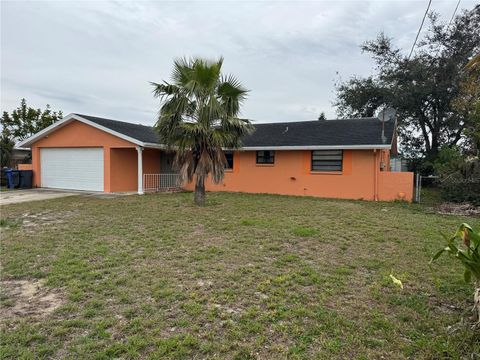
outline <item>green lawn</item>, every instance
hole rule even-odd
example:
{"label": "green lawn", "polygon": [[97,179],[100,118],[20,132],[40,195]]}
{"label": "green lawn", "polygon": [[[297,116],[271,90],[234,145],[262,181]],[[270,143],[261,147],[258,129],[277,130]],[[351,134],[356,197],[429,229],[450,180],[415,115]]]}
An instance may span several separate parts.
{"label": "green lawn", "polygon": [[[480,219],[437,215],[422,205],[327,200],[311,198],[219,193],[208,195],[208,205],[202,209],[192,205],[192,194],[180,193],[110,198],[72,197],[12,205],[1,209],[2,240],[1,245],[2,279],[9,290],[2,291],[0,311],[2,316],[1,358],[181,358],[258,359],[306,358],[335,359],[462,358],[480,351],[480,335],[459,322],[470,315],[472,289],[463,283],[461,268],[445,256],[431,272],[428,265],[429,257],[444,244],[439,232],[452,233],[459,223],[466,221],[478,228]],[[11,285],[40,286],[41,303],[29,302],[12,292]],[[394,286],[389,277],[391,273],[404,282],[403,291]]]}

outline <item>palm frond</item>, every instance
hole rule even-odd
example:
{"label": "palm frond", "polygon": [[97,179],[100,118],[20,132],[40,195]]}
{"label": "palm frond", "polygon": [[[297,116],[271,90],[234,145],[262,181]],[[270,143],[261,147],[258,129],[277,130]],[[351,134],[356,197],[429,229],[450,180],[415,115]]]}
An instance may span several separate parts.
{"label": "palm frond", "polygon": [[223,76],[221,81],[218,86],[217,93],[221,100],[226,111],[228,116],[237,116],[241,105],[246,98],[248,92],[234,76],[229,75],[227,76]]}
{"label": "palm frond", "polygon": [[480,54],[476,54],[465,66],[465,69],[473,69],[479,66],[480,66]]}
{"label": "palm frond", "polygon": [[166,82],[165,82],[161,84],[153,82],[149,83],[154,87],[153,91],[154,97],[159,98],[162,100],[167,97],[175,95],[180,93],[182,89],[175,85],[170,84]]}
{"label": "palm frond", "polygon": [[188,85],[192,78],[192,70],[191,61],[184,57],[185,58],[178,58],[174,60],[174,64],[171,77],[172,80],[175,85],[181,88],[188,88]]}
{"label": "palm frond", "polygon": [[192,67],[192,81],[194,81],[199,95],[206,94],[212,94],[216,86],[221,75],[221,69],[223,61],[219,61],[215,62],[201,59],[196,59]]}

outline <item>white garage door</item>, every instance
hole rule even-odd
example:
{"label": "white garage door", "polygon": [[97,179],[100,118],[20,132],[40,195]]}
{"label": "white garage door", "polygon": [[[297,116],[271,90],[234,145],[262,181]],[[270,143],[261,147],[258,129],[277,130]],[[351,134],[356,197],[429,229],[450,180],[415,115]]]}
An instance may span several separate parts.
{"label": "white garage door", "polygon": [[100,191],[104,191],[104,161],[103,148],[45,148],[40,150],[41,164],[41,186],[48,188],[71,189],[77,190]]}

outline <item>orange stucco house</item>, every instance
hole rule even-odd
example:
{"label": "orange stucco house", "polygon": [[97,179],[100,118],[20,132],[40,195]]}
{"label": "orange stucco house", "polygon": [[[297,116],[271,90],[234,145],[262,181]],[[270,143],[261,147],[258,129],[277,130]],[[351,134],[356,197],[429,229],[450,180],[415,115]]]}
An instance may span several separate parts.
{"label": "orange stucco house", "polygon": [[[292,122],[284,123],[255,124],[255,133],[243,138],[243,148],[233,151],[225,151],[229,166],[222,184],[207,183],[207,190],[314,196],[320,197],[387,201],[396,200],[412,201],[413,192],[413,174],[409,172],[390,172],[390,155],[396,155],[396,125],[394,121],[382,122],[376,118]],[[152,127],[78,114],[71,114],[22,142],[18,146],[31,148],[34,177],[34,186],[39,187],[109,192],[137,192],[142,195],[145,191],[158,190],[177,186],[177,176],[172,168],[173,154],[167,150]],[[185,189],[192,189],[192,184],[182,184]]]}

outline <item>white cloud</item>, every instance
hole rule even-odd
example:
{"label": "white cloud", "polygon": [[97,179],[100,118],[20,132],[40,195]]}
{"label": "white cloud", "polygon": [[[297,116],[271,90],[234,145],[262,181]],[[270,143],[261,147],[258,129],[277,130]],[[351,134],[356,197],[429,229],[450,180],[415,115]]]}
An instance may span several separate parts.
{"label": "white cloud", "polygon": [[[316,118],[324,110],[328,117],[333,117],[334,83],[338,73],[345,79],[354,74],[367,75],[372,72],[372,63],[368,56],[360,53],[359,46],[363,41],[374,38],[381,30],[394,38],[396,44],[408,51],[426,6],[425,1],[323,2],[79,2],[1,2],[1,102],[2,110],[11,110],[18,105],[20,98],[25,97],[32,106],[41,107],[48,103],[55,109],[62,109],[65,113],[76,112],[151,124],[155,121],[158,103],[152,96],[149,81],[160,81],[169,78],[173,58],[183,56],[225,57],[225,70],[237,76],[252,91],[243,109],[243,116],[260,121],[290,121]],[[436,2],[433,8],[448,20],[456,6],[456,1]],[[462,7],[471,8],[475,2],[462,1]]]}

